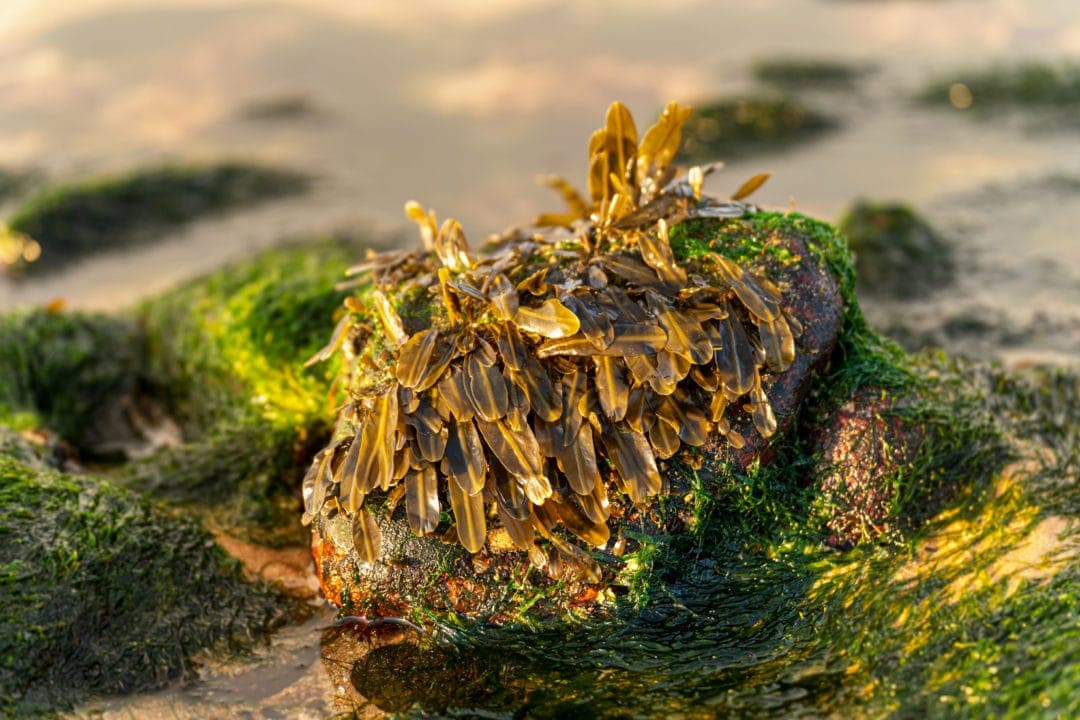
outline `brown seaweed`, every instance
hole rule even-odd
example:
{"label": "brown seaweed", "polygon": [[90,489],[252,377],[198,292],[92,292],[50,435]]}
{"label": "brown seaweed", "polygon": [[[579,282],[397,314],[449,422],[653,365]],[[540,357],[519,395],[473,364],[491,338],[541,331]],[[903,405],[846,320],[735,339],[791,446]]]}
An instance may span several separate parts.
{"label": "brown seaweed", "polygon": [[[350,517],[357,556],[366,563],[380,560],[380,527],[365,503],[373,493],[388,493],[387,513],[403,496],[405,518],[414,534],[434,534],[447,499],[459,542],[473,554],[485,548],[489,526],[503,527],[514,546],[550,574],[571,570],[586,578],[599,578],[596,564],[569,536],[596,548],[609,543],[609,493],[621,491],[634,504],[644,504],[665,489],[659,463],[719,436],[736,448],[745,444],[727,417],[735,407],[748,413],[760,436],[776,432],[776,419],[764,388],[794,361],[799,324],[783,310],[781,289],[716,252],[685,263],[676,260],[668,227],[688,217],[740,217],[748,208],[737,201],[759,188],[769,176],[755,175],[726,202],[702,194],[703,181],[719,165],[691,168],[682,175],[672,165],[690,109],[670,102],[657,122],[640,136],[627,108],[615,102],[589,144],[587,194],[558,177],[545,179],[564,199],[567,210],[538,217],[535,228],[511,230],[474,254],[456,220],[438,224],[435,214],[410,201],[405,214],[419,225],[424,251],[371,254],[349,274],[371,273],[372,285],[345,299],[345,313],[314,362],[341,350],[351,365],[347,382],[351,396],[341,410],[334,441],[317,455],[303,481],[304,521],[339,511]],[[432,315],[421,319],[402,310],[407,298],[432,303]]]}

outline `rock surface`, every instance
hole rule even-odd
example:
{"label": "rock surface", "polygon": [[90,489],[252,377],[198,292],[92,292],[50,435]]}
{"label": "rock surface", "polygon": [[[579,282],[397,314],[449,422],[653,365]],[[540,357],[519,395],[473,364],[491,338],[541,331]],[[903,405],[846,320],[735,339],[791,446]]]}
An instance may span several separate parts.
{"label": "rock surface", "polygon": [[835,548],[849,549],[861,541],[873,539],[890,532],[897,498],[897,475],[911,464],[925,436],[925,429],[903,417],[899,411],[905,402],[892,397],[886,392],[871,386],[862,389],[815,430],[815,456],[818,460],[817,485],[824,501],[830,508],[830,516],[825,523],[826,543]]}

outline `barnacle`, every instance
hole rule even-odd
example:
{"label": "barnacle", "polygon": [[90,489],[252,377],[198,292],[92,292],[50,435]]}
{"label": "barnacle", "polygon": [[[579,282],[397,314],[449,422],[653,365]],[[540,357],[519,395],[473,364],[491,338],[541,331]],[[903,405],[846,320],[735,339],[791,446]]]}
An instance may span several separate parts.
{"label": "barnacle", "polygon": [[[436,533],[449,505],[458,542],[474,554],[484,547],[489,526],[496,524],[536,563],[595,573],[587,554],[556,529],[558,525],[588,546],[601,547],[609,541],[610,492],[621,492],[636,504],[647,502],[664,488],[657,461],[672,457],[682,445],[701,446],[718,433],[737,448],[745,442],[728,421],[729,408],[743,407],[764,438],[775,432],[776,420],[762,384],[762,373],[782,373],[795,358],[794,334],[777,287],[719,254],[707,255],[686,268],[674,259],[668,227],[689,217],[740,217],[748,206],[702,196],[703,179],[718,166],[694,167],[681,176],[672,165],[689,110],[672,102],[640,140],[630,113],[617,102],[589,143],[588,197],[557,177],[546,181],[566,199],[567,212],[539,216],[531,229],[514,229],[493,240],[484,254],[472,252],[457,221],[438,223],[434,214],[411,202],[405,211],[420,227],[425,249],[374,254],[349,271],[371,284],[346,302],[346,314],[316,361],[343,347],[351,368],[349,401],[341,408],[334,441],[317,455],[304,480],[305,522],[341,513],[351,520],[355,549],[362,562],[374,562],[380,553],[380,530],[367,501],[372,496],[405,503],[405,517],[414,534]],[[398,313],[412,298],[434,308],[428,318]],[[768,176],[755,176],[735,193],[741,198],[760,186]],[[556,551],[552,556],[539,549],[543,540]]]}

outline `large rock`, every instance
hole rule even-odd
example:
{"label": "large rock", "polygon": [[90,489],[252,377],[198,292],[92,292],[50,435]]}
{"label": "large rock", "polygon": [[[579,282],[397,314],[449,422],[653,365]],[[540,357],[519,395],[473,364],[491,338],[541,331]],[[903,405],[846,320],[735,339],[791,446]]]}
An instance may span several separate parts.
{"label": "large rock", "polygon": [[[706,486],[725,469],[744,468],[755,462],[770,462],[772,444],[784,439],[810,387],[815,372],[829,358],[841,327],[843,302],[825,257],[835,248],[821,246],[822,239],[802,217],[759,214],[740,220],[691,222],[684,234],[672,233],[676,254],[720,249],[782,288],[785,311],[802,325],[795,360],[785,372],[767,377],[764,385],[777,417],[777,432],[768,442],[755,432],[749,414],[740,408],[731,415],[732,426],[748,441],[736,451],[719,435],[697,451],[682,451],[660,467],[666,485],[661,497],[635,507],[621,494],[611,491],[612,512],[608,523],[612,540],[606,547],[589,553],[600,571],[587,581],[565,572],[558,555],[551,553],[544,573],[532,568],[526,553],[514,550],[503,528],[490,529],[484,549],[471,556],[456,543],[452,529],[448,534],[418,537],[409,530],[403,506],[377,517],[382,536],[381,553],[375,563],[363,563],[355,552],[351,519],[342,514],[315,518],[312,547],[325,596],[352,614],[369,616],[406,615],[413,612],[462,615],[497,620],[509,619],[520,608],[528,606],[530,614],[542,615],[572,608],[602,611],[639,568],[633,555],[652,535],[689,533],[695,521],[691,489],[694,466]],[[836,242],[834,234],[823,242]]]}

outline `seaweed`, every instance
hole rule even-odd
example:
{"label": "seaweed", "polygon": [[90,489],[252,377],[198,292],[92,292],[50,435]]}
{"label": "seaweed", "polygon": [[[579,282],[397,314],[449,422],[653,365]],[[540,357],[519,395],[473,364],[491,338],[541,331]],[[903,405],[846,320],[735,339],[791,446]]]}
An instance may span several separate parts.
{"label": "seaweed", "polygon": [[[607,545],[610,491],[641,505],[664,490],[656,460],[672,457],[682,446],[701,446],[717,432],[738,449],[746,441],[728,422],[729,407],[742,406],[763,438],[773,435],[777,424],[765,388],[771,375],[783,372],[794,359],[798,323],[782,308],[779,288],[717,252],[704,253],[683,265],[674,259],[667,226],[689,218],[740,217],[747,209],[736,201],[722,202],[701,195],[703,179],[712,168],[693,167],[681,178],[670,168],[689,110],[672,103],[640,140],[630,114],[617,102],[590,141],[588,199],[558,177],[548,181],[566,200],[567,212],[540,216],[533,231],[514,230],[491,244],[485,256],[473,256],[456,221],[442,223],[413,202],[405,210],[419,225],[427,250],[373,255],[350,271],[373,274],[374,285],[346,300],[344,314],[326,347],[311,360],[324,360],[341,348],[349,361],[352,398],[340,414],[334,439],[315,459],[304,481],[305,521],[323,523],[343,514],[351,522],[353,546],[363,562],[374,562],[381,552],[381,532],[365,499],[390,492],[391,505],[404,498],[409,526],[419,536],[436,532],[449,499],[456,539],[473,554],[485,547],[488,525],[496,516],[515,547],[555,576],[568,569],[588,577],[599,573],[587,554],[552,531],[559,524],[589,548]],[[418,292],[440,306],[425,326],[406,325],[394,306]],[[745,198],[768,179],[763,174],[749,179],[732,197]],[[536,533],[553,548],[554,556],[536,546]],[[378,332],[366,318],[378,318]]]}

